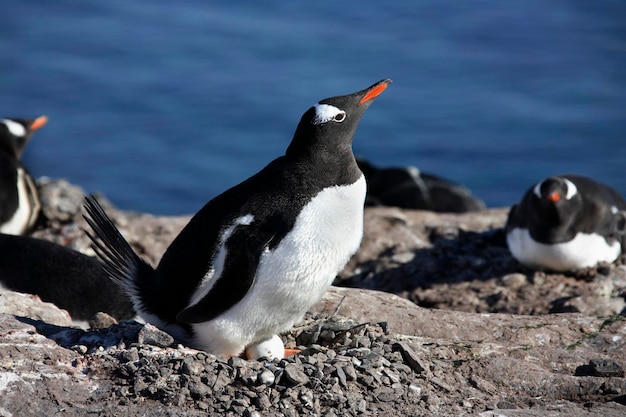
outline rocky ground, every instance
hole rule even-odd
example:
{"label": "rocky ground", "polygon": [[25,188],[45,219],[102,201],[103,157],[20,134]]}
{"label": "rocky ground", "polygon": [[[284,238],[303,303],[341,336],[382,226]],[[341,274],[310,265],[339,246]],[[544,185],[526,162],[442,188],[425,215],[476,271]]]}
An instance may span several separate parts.
{"label": "rocky ground", "polygon": [[[339,276],[335,286],[298,326],[283,336],[286,345],[301,347],[302,353],[281,361],[246,361],[234,358],[226,362],[180,345],[158,329],[133,322],[114,323],[105,314],[94,319],[89,330],[74,328],[68,314],[34,297],[4,291],[0,296],[0,416],[59,415],[143,416],[246,415],[404,415],[553,416],[626,416],[626,319],[626,267],[623,262],[569,274],[552,274],[524,269],[510,257],[500,229],[506,218],[506,208],[458,215],[378,208],[366,210],[364,241],[359,252]],[[82,191],[64,182],[40,180],[45,218],[34,235],[91,254],[81,217]],[[154,264],[189,217],[165,218],[108,209],[135,249]]]}
{"label": "rocky ground", "polygon": [[614,264],[609,264],[565,274],[536,271],[524,267],[515,261],[509,253],[502,229],[509,209],[494,209],[460,215],[453,215],[414,211],[402,211],[391,207],[366,211],[365,217],[366,231],[361,248],[337,281],[337,285],[386,291],[405,297],[424,307],[482,313],[488,312],[533,315],[553,313],[576,312],[597,316],[626,315],[626,267],[623,256]]}

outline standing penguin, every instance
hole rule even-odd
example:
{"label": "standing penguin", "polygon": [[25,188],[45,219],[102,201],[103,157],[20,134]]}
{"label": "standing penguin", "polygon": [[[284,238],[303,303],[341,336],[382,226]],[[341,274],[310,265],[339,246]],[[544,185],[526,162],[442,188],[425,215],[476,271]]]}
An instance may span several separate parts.
{"label": "standing penguin", "polygon": [[211,200],[195,215],[168,248],[155,270],[139,258],[93,198],[86,201],[87,221],[95,233],[91,238],[109,276],[123,286],[133,301],[136,309],[143,318],[191,345],[223,358],[238,355],[245,350],[249,358],[284,356],[284,347],[277,334],[291,328],[326,291],[335,277],[359,247],[363,231],[363,210],[366,191],[365,179],[358,167],[352,149],[352,140],[361,117],[377,96],[386,89],[391,80],[384,80],[353,94],[324,99],[304,112],[285,155],[276,159],[255,175]]}
{"label": "standing penguin", "polygon": [[40,203],[35,182],[22,163],[21,158],[25,147],[34,132],[46,124],[47,116],[41,116],[35,119],[24,119],[10,118],[0,119],[0,233],[16,235],[26,234],[34,225],[40,212]]}
{"label": "standing penguin", "polygon": [[533,268],[566,271],[595,266],[598,262],[612,262],[622,253],[626,231],[626,201],[617,191],[605,185],[586,177],[575,175],[562,175],[543,179],[528,190],[523,197],[520,203],[512,207],[505,228],[508,246],[512,254],[520,263]]}

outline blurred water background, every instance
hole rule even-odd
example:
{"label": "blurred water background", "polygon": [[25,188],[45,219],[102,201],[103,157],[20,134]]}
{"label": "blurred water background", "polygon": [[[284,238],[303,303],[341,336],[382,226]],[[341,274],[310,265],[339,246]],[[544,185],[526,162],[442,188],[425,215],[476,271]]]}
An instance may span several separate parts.
{"label": "blurred water background", "polygon": [[495,1],[424,0],[417,2],[387,2],[358,0],[302,2],[284,1],[243,2],[135,0],[79,1],[3,0],[0,15],[0,117],[49,115],[50,123],[35,136],[24,157],[33,175],[65,178],[91,192],[102,192],[120,208],[162,214],[187,214],[197,211],[207,200],[256,172],[286,149],[301,114],[319,99],[357,91],[385,77],[395,81],[364,116],[353,145],[356,153],[381,166],[412,166],[463,183],[490,206],[510,206],[535,181],[550,174],[577,173],[591,176],[626,193],[626,2],[618,0]]}

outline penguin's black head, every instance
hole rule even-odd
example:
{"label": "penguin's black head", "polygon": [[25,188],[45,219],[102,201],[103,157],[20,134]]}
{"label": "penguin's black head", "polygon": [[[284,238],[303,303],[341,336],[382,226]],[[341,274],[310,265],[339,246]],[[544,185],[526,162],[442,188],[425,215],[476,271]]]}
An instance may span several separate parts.
{"label": "penguin's black head", "polygon": [[8,118],[0,119],[0,150],[4,152],[8,153],[17,159],[21,158],[25,147],[34,132],[46,124],[47,120],[47,116],[40,116],[34,119]]}
{"label": "penguin's black head", "polygon": [[560,201],[570,201],[578,195],[578,190],[576,186],[572,181],[565,177],[549,177],[536,184],[533,189],[534,195],[539,199],[554,204],[558,203]]}
{"label": "penguin's black head", "polygon": [[578,207],[580,200],[578,189],[574,183],[569,179],[565,177],[548,177],[535,185],[532,190],[533,198],[538,209],[538,215],[542,217],[544,221],[555,223],[563,221],[568,216],[564,216],[573,211]]}
{"label": "penguin's black head", "polygon": [[324,150],[334,152],[344,149],[351,151],[352,139],[362,116],[377,96],[381,94],[392,81],[388,79],[380,81],[365,89],[352,94],[328,98],[320,101],[304,113],[299,123],[291,143],[287,151],[288,156],[306,155],[311,154],[313,150],[317,152]]}

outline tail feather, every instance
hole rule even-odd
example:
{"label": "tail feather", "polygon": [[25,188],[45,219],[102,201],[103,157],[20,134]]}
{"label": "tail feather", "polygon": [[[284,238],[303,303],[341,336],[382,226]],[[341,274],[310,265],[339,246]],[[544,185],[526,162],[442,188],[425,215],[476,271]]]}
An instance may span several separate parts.
{"label": "tail feather", "polygon": [[152,274],[154,271],[152,267],[139,257],[125,239],[97,201],[94,196],[86,196],[85,201],[85,209],[87,214],[83,216],[93,232],[85,231],[92,242],[92,247],[100,259],[104,270],[111,279],[123,288],[136,304],[141,304],[138,288],[138,280],[144,273]]}

